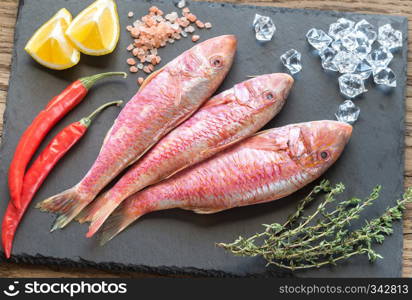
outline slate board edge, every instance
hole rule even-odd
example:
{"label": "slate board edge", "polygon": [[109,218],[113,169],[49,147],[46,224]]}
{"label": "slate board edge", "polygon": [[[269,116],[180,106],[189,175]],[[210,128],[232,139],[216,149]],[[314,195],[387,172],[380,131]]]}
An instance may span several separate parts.
{"label": "slate board edge", "polygon": [[206,269],[202,269],[194,267],[159,266],[153,267],[145,265],[124,264],[111,262],[97,263],[79,258],[79,261],[51,257],[47,257],[40,255],[14,255],[9,259],[5,259],[4,252],[0,252],[0,262],[5,263],[28,264],[32,265],[49,266],[62,267],[79,268],[83,269],[88,268],[93,268],[104,271],[121,272],[135,272],[163,276],[188,276],[200,278],[283,278],[291,278],[296,276],[291,272],[273,268],[269,269],[264,273],[247,273],[240,275],[220,270]]}
{"label": "slate board edge", "polygon": [[[13,255],[8,261],[5,257],[3,250],[0,248],[0,262],[11,262],[21,264],[44,265],[48,265],[83,268],[92,267],[97,269],[113,271],[130,271],[160,275],[188,275],[198,277],[239,277],[294,277],[293,273],[276,268],[268,268],[265,273],[247,273],[239,275],[220,270],[202,269],[191,267],[160,266],[152,267],[144,265],[125,264],[110,262],[105,262],[97,263],[79,258],[79,260],[65,259],[50,257],[46,257],[38,254],[34,256],[25,254],[19,255]],[[277,8],[279,13],[286,12],[312,13],[315,14],[326,14],[331,16],[340,17],[347,15],[352,16],[362,16],[366,15],[381,16],[389,16],[392,18],[399,18],[408,29],[408,19],[404,16],[397,16],[381,14],[371,14],[347,12],[342,12],[333,10],[300,9],[270,6],[272,7],[222,2],[215,2],[205,1],[199,2],[195,1],[199,4],[215,6],[229,6],[237,9],[248,8],[263,10]],[[8,123],[8,108],[9,92],[16,81],[14,79],[16,66],[14,60],[16,56],[17,50],[14,46],[11,62],[11,68],[9,80],[9,84],[3,121],[3,130],[2,141],[0,145],[0,152],[3,148],[8,135],[6,130]],[[402,136],[400,143],[401,160],[400,163],[401,170],[404,170],[405,162],[405,151],[404,147],[405,129],[405,114],[400,120],[400,129]],[[21,10],[24,5],[25,0],[19,0],[14,37],[13,41],[15,42],[19,35],[19,29],[17,25],[19,23]],[[407,79],[407,64],[405,64],[403,71]],[[407,45],[408,36],[403,36],[404,45]],[[406,85],[402,92],[404,101],[406,94]],[[407,55],[408,49],[407,47],[401,50]],[[403,246],[400,253],[403,254]],[[401,183],[404,184],[404,177]],[[403,223],[402,219],[399,223]],[[404,232],[402,227],[401,232]],[[404,104],[406,107],[406,100]],[[401,242],[403,245],[403,238]]]}
{"label": "slate board edge", "polygon": [[[331,10],[309,9],[293,8],[273,6],[262,5],[242,4],[244,3],[237,4],[230,2],[216,0],[220,2],[213,2],[206,0],[201,0],[199,1],[187,1],[188,3],[195,2],[200,5],[219,6],[227,6],[231,7],[235,9],[241,9],[252,8],[260,10],[266,10],[275,9],[279,10],[279,13],[288,12],[306,13],[319,14],[324,14],[336,17],[338,18],[346,15],[349,19],[351,15],[352,16],[376,16],[385,17],[389,16],[392,18],[398,18],[401,20],[408,22],[408,17],[404,16],[387,14],[367,13],[362,13],[343,11]],[[164,0],[158,0],[156,1],[164,2]],[[148,2],[151,0],[144,0]],[[134,1],[132,0],[125,0],[128,1]],[[186,6],[190,7],[190,4]]]}
{"label": "slate board edge", "polygon": [[[3,130],[1,138],[0,147],[0,152],[2,151],[5,144],[5,140],[7,139],[8,134],[6,129],[8,124],[8,112],[9,92],[12,88],[12,84],[14,76],[15,70],[15,59],[17,56],[17,51],[16,47],[13,46],[12,57],[11,56],[10,66],[11,64],[7,93],[5,105],[5,108],[3,116]],[[19,35],[19,27],[16,25],[19,23],[20,15],[25,0],[19,0],[18,10],[17,10],[15,26],[14,25],[15,29],[13,40],[13,45],[15,45],[18,37]]]}

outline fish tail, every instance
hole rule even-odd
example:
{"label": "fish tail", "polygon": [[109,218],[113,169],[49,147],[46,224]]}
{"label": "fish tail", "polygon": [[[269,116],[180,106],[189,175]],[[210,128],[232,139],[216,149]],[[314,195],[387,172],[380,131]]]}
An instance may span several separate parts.
{"label": "fish tail", "polygon": [[134,212],[133,214],[127,212],[127,205],[120,205],[106,221],[103,226],[102,231],[100,238],[100,245],[102,246],[108,242],[121,232],[132,223],[146,213],[144,212],[138,213]]}
{"label": "fish tail", "polygon": [[77,221],[82,224],[82,223],[91,222],[95,219],[95,215],[98,214],[99,210],[101,209],[105,202],[106,196],[108,192],[106,192],[95,200],[89,205],[82,210],[75,219]]}
{"label": "fish tail", "polygon": [[120,204],[121,202],[114,201],[107,198],[103,196],[103,197],[97,200],[99,205],[94,205],[96,209],[97,210],[91,211],[90,216],[86,216],[86,219],[91,221],[91,225],[90,223],[88,234],[87,232],[86,237],[91,237],[96,233],[106,220],[111,214]]}
{"label": "fish tail", "polygon": [[95,207],[95,203],[96,203],[95,201],[93,202],[82,210],[75,218],[75,221],[79,222],[81,224],[93,221],[89,218],[91,212]]}
{"label": "fish tail", "polygon": [[37,204],[36,207],[42,211],[56,213],[61,214],[56,220],[53,225],[51,231],[63,228],[73,220],[80,212],[91,200],[83,194],[80,194],[75,187],[51,197]]}
{"label": "fish tail", "polygon": [[[102,229],[101,228],[100,244],[103,245],[108,242],[132,223],[144,215],[151,212],[180,207],[182,200],[173,201],[173,198],[165,198],[165,193],[162,194],[159,189],[153,188],[139,192],[129,197],[117,207],[111,215],[107,219],[104,223]],[[114,202],[118,205],[120,202]],[[99,222],[95,223],[100,226]]]}

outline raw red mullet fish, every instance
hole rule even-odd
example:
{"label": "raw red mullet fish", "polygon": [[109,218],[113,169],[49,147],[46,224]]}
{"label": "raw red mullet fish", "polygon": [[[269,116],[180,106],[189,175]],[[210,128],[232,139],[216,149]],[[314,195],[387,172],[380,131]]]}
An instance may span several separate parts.
{"label": "raw red mullet fish", "polygon": [[225,35],[208,40],[190,49],[179,56],[148,78],[137,93],[127,104],[121,112],[106,137],[101,150],[94,164],[84,178],[75,186],[38,204],[39,209],[61,214],[52,227],[52,231],[65,226],[88,204],[89,204],[104,187],[125,168],[136,161],[168,132],[181,123],[197,110],[216,90],[227,74],[232,64],[237,45],[236,37],[232,35]]}
{"label": "raw red mullet fish", "polygon": [[238,141],[254,134],[275,116],[282,108],[293,84],[293,78],[286,74],[270,74],[257,77],[236,85],[232,88],[214,97],[190,118],[166,136],[155,146],[124,175],[114,187],[94,202],[80,214],[79,222],[91,221],[90,229],[87,235],[89,237],[95,233],[118,205],[131,195],[146,187],[169,177],[176,173],[221,151]]}
{"label": "raw red mullet fish", "polygon": [[340,156],[352,133],[352,127],[347,124],[335,121],[316,121],[312,122],[296,124],[264,131],[237,144],[209,159],[183,171],[168,179],[131,196],[118,207],[105,223],[102,229],[102,245],[110,240],[134,221],[143,215],[155,211],[177,208],[193,211],[202,214],[214,213],[236,207],[262,203],[282,198],[300,189],[323,174]]}

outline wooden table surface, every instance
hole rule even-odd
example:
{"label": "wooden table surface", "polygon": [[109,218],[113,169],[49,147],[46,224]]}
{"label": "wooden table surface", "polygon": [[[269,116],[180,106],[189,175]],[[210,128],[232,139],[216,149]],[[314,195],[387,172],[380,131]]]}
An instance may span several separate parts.
{"label": "wooden table surface", "polygon": [[[282,7],[335,10],[365,13],[372,13],[387,14],[407,16],[409,20],[409,55],[408,60],[409,64],[408,71],[406,129],[406,142],[405,140],[406,153],[405,186],[412,186],[412,180],[412,64],[411,60],[412,56],[412,0],[372,0],[368,1],[358,0],[342,0],[340,1],[328,0],[225,0],[226,2],[250,4],[265,5],[270,5]],[[19,0],[0,0],[0,140],[2,133],[3,115],[7,94],[13,45],[14,26],[16,21],[17,9]],[[122,273],[106,272],[93,269],[79,269],[24,265],[20,265],[5,263],[0,266],[0,277],[141,277],[146,275],[137,273]],[[403,276],[408,277],[412,277],[412,206],[409,206],[405,216],[404,227],[404,244],[403,267]]]}

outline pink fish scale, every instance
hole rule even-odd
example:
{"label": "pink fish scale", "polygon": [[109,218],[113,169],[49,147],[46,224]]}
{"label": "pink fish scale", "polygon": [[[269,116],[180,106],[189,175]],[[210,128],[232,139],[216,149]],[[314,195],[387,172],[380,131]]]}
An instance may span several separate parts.
{"label": "pink fish scale", "polygon": [[[94,203],[90,213],[86,213],[86,220],[91,220],[90,230],[88,234],[92,235],[116,207],[120,203],[129,196],[149,185],[153,185],[163,179],[167,178],[189,166],[205,159],[222,150],[230,144],[250,135],[259,129],[281,109],[285,101],[282,97],[286,94],[283,90],[289,90],[293,82],[290,76],[283,74],[267,74],[244,82],[212,98],[197,112],[180,126],[166,136],[123,176],[109,192],[100,198]],[[271,91],[273,96],[269,98],[264,97],[266,91]],[[235,95],[237,90],[242,92]]]}
{"label": "pink fish scale", "polygon": [[38,204],[38,208],[45,211],[60,213],[51,230],[63,228],[85,208],[108,183],[127,167],[138,160],[167,133],[191,116],[215,91],[227,74],[232,64],[237,45],[236,38],[232,35],[225,35],[208,40],[187,51],[169,63],[162,69],[150,76],[143,84],[140,90],[122,110],[104,141],[102,148],[97,159],[82,181],[75,186],[49,198]]}
{"label": "pink fish scale", "polygon": [[[252,201],[264,201],[267,193],[273,193],[273,188],[278,188],[280,193],[286,192],[288,185],[277,187],[271,183],[275,181],[284,180],[288,183],[287,179],[292,177],[302,170],[296,163],[291,160],[286,152],[282,155],[265,151],[245,148],[241,151],[226,156],[221,160],[211,160],[209,165],[203,165],[199,172],[193,172],[187,179],[183,173],[181,177],[175,178],[174,184],[176,192],[174,193],[175,199],[187,199],[187,206],[192,207],[198,207],[205,204],[204,200],[206,195],[211,203],[207,203],[207,207],[222,207],[234,205],[239,206]],[[260,191],[268,191],[263,194],[257,193]],[[226,203],[229,198],[231,203]],[[280,160],[281,165],[277,164]],[[179,180],[183,177],[182,181]]]}
{"label": "pink fish scale", "polygon": [[[152,211],[176,208],[191,210],[197,213],[213,213],[236,207],[257,204],[282,198],[296,191],[322,175],[340,156],[352,133],[352,127],[344,123],[333,121],[316,121],[307,123],[295,124],[276,129],[270,129],[247,139],[205,161],[191,167],[170,178],[131,196],[121,205],[107,221],[107,225],[103,229],[103,242],[108,241],[134,221],[143,215]],[[319,153],[328,155],[318,155]]]}
{"label": "pink fish scale", "polygon": [[[155,134],[159,135],[159,131],[162,132],[163,119],[169,119],[171,114],[175,111],[170,112],[170,101],[173,101],[173,93],[168,94],[158,94],[153,92],[153,87],[149,83],[146,89],[136,95],[125,107],[120,114],[114,125],[109,137],[90,172],[84,179],[81,185],[88,191],[95,191],[99,190],[108,183],[114,174],[118,174],[123,169],[124,165],[129,163],[141,154],[148,145],[152,144],[157,140],[152,138]],[[159,80],[167,82],[167,71],[159,76]],[[160,122],[150,122],[154,119]],[[175,89],[178,87],[174,86],[170,89]],[[139,143],[135,142],[139,139]]]}
{"label": "pink fish scale", "polygon": [[[239,123],[240,128],[244,122],[250,121],[249,107],[240,107],[234,105],[234,109],[230,109],[226,106],[217,106],[207,107],[188,120],[185,124],[180,127],[179,135],[175,135],[171,134],[165,137],[161,144],[150,151],[149,159],[144,159],[138,164],[136,168],[132,168],[116,185],[113,191],[118,190],[122,190],[124,194],[128,194],[136,189],[136,183],[140,177],[144,177],[148,180],[161,176],[155,171],[160,170],[167,174],[165,167],[169,167],[172,172],[180,161],[185,161],[184,156],[196,155],[194,145],[201,143],[205,143],[212,146],[217,143],[214,141],[224,140],[228,137],[233,135],[237,128],[232,128],[231,123]],[[145,179],[137,186],[144,186]],[[110,195],[115,200],[115,196]],[[227,130],[226,128],[231,128],[231,130]],[[159,161],[162,166],[159,166]],[[184,151],[192,150],[188,152]]]}

